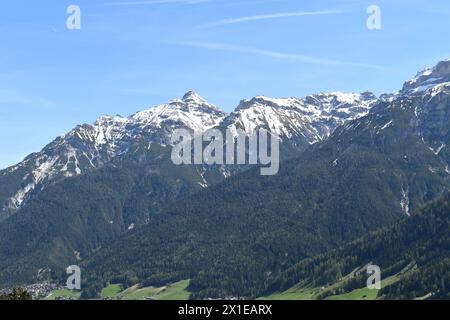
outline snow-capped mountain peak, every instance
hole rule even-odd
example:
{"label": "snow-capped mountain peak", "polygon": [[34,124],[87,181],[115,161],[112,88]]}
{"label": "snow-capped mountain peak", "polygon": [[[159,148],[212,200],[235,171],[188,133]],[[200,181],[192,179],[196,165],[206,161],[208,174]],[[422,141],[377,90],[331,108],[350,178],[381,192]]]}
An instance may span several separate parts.
{"label": "snow-capped mountain peak", "polygon": [[438,63],[435,67],[426,69],[420,72],[412,79],[405,82],[403,88],[400,92],[401,95],[414,95],[421,94],[425,92],[437,92],[443,88],[448,88],[450,85],[450,60],[445,60]]}
{"label": "snow-capped mountain peak", "polygon": [[50,182],[55,180],[78,175],[102,166],[115,157],[129,152],[137,141],[146,141],[149,147],[154,142],[165,146],[170,143],[171,135],[176,128],[184,128],[199,131],[216,126],[224,119],[226,113],[209,103],[191,90],[181,99],[177,99],[161,105],[138,112],[128,117],[103,115],[92,124],[85,124],[77,126],[66,134],[57,138],[42,150],[29,156],[22,162],[10,168],[0,171],[0,177],[9,174],[20,174],[18,187],[6,200],[4,209],[18,209],[34,193],[40,191]]}
{"label": "snow-capped mountain peak", "polygon": [[190,91],[184,95],[182,99],[178,99],[172,100],[166,104],[161,105],[136,113],[129,118],[129,121],[148,127],[161,128],[166,127],[167,129],[184,128],[200,131],[213,127],[219,124],[226,115],[226,113],[215,106],[209,103],[204,99],[193,91]]}
{"label": "snow-capped mountain peak", "polygon": [[276,133],[282,138],[302,137],[309,144],[319,141],[329,136],[337,126],[341,125],[347,121],[352,120],[367,114],[374,103],[378,101],[377,97],[371,93],[366,92],[362,94],[334,92],[335,93],[323,93],[312,95],[302,99],[298,98],[284,98],[276,99],[263,96],[258,96],[248,100],[242,100],[236,109],[225,121],[224,125],[236,129],[240,129],[250,132],[256,128],[261,127]]}
{"label": "snow-capped mountain peak", "polygon": [[197,93],[196,92],[191,90],[192,91],[189,91],[185,94],[184,95],[182,99],[185,103],[201,105],[204,104],[208,104],[206,100]]}

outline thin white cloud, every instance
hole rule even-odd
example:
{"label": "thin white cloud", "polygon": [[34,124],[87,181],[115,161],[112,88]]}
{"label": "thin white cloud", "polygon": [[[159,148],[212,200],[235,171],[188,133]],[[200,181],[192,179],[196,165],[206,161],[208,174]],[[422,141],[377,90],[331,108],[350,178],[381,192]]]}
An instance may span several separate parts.
{"label": "thin white cloud", "polygon": [[223,51],[242,53],[258,55],[277,59],[294,61],[311,64],[325,65],[346,66],[363,68],[374,69],[383,69],[383,67],[377,65],[362,63],[343,61],[319,58],[300,54],[279,52],[250,47],[240,46],[230,44],[206,42],[184,41],[180,42],[170,42],[172,44],[205,49]]}
{"label": "thin white cloud", "polygon": [[196,29],[201,29],[229,25],[242,23],[262,20],[266,20],[286,18],[293,17],[310,16],[333,15],[342,14],[346,11],[334,10],[328,10],[328,11],[292,12],[277,13],[261,15],[247,16],[235,18],[232,18],[221,20],[207,24],[196,27]]}
{"label": "thin white cloud", "polygon": [[110,2],[99,4],[101,6],[128,6],[147,5],[168,4],[195,4],[208,2],[211,0],[146,0],[148,1],[143,0],[145,1],[128,1]]}

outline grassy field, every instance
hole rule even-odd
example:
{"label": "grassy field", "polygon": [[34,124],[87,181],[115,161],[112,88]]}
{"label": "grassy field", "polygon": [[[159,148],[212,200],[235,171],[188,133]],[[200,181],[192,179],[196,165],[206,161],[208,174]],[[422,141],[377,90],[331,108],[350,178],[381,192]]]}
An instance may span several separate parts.
{"label": "grassy field", "polygon": [[379,290],[371,290],[367,288],[359,288],[361,289],[352,290],[354,291],[345,294],[332,296],[326,298],[326,300],[376,300]]}
{"label": "grassy field", "polygon": [[190,295],[190,293],[186,290],[189,284],[189,280],[183,280],[165,288],[165,289],[161,291],[155,296],[155,300],[188,300]]}
{"label": "grassy field", "polygon": [[115,299],[123,290],[122,286],[118,284],[112,284],[102,290],[101,295],[102,298],[108,298]]}
{"label": "grassy field", "polygon": [[[283,292],[274,293],[268,296],[259,298],[259,300],[315,300],[320,294],[324,294],[335,290],[342,286],[346,278],[342,279],[342,280],[327,287],[319,288],[308,288],[296,286]],[[364,288],[360,288],[344,294],[328,296],[326,300],[376,300],[379,292],[379,290],[371,290],[365,287]],[[400,280],[398,274],[382,280],[382,288],[386,287]]]}
{"label": "grassy field", "polygon": [[[123,290],[122,284],[112,284],[103,289],[101,293],[101,298],[104,299],[133,300],[142,300],[146,299],[159,300],[189,300],[190,293],[186,290],[189,284],[189,280],[185,280],[162,287],[150,287],[142,288],[138,285]],[[45,300],[72,299],[76,300],[80,298],[81,293],[79,292],[66,289],[56,289]]]}
{"label": "grassy field", "polygon": [[[357,289],[345,294],[332,296],[328,297],[327,300],[376,300],[379,292],[379,290],[371,290],[365,287],[366,288],[363,288]],[[399,281],[399,277],[395,275],[384,280],[382,280],[381,285],[382,288],[386,287],[398,281]]]}
{"label": "grassy field", "polygon": [[59,290],[55,290],[45,299],[48,300],[67,299],[71,299],[78,300],[81,294],[80,292],[66,289],[57,289]]}
{"label": "grassy field", "polygon": [[154,287],[140,288],[136,286],[126,290],[121,293],[123,300],[141,300],[145,299],[162,300],[186,300],[189,298],[190,294],[186,289],[189,283],[189,280],[184,280],[164,287],[156,288]]}
{"label": "grassy field", "polygon": [[[123,291],[122,285],[116,284],[110,285],[102,290],[101,294],[101,298],[107,299],[140,300],[148,299],[157,300],[188,300],[190,295],[187,289],[190,280],[184,280],[167,286],[161,287],[150,287],[142,288],[137,285]],[[258,300],[314,300],[321,294],[332,291],[340,287],[344,283],[344,279],[341,281],[333,284],[327,287],[319,288],[308,288],[296,286],[283,292],[275,293],[265,297],[258,298]],[[363,287],[344,294],[328,296],[326,300],[373,300],[377,299],[379,290],[372,290]],[[73,291],[66,289],[58,289],[51,293],[46,299],[53,300],[61,298],[68,299],[79,299],[80,292]],[[399,275],[395,275],[382,280],[382,288],[386,287],[400,280]]]}
{"label": "grassy field", "polygon": [[122,299],[125,300],[142,300],[146,298],[151,298],[157,294],[162,289],[158,288],[149,287],[147,288],[143,288],[132,290],[128,290],[123,293],[123,295]]}
{"label": "grassy field", "polygon": [[291,290],[291,289],[284,292],[279,293],[275,293],[271,295],[266,297],[260,298],[257,300],[314,300],[314,298],[316,294],[312,291],[299,291]]}
{"label": "grassy field", "polygon": [[314,300],[316,295],[318,294],[320,290],[315,288],[307,289],[309,288],[303,288],[296,286],[294,286],[294,287],[283,292],[274,293],[268,296],[264,297],[258,298],[258,300]]}

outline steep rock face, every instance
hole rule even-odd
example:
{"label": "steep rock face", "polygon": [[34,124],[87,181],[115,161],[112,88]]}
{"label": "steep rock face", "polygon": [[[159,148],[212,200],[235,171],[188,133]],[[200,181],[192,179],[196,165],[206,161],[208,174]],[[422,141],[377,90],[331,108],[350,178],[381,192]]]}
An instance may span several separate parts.
{"label": "steep rock face", "polygon": [[406,81],[402,90],[398,93],[405,95],[419,95],[423,93],[432,89],[432,91],[439,91],[440,88],[444,87],[448,87],[450,80],[450,60],[446,60],[438,63],[435,67],[426,69],[418,73],[413,79]]}
{"label": "steep rock face", "polygon": [[402,90],[395,94],[390,96],[390,101],[397,101],[403,105],[403,108],[407,108],[413,112],[417,127],[417,133],[430,150],[434,153],[443,157],[448,162],[450,159],[450,151],[447,146],[450,138],[450,99],[450,60],[445,60],[438,63],[435,67],[426,69],[420,72],[412,79],[405,82]]}
{"label": "steep rock face", "polygon": [[416,102],[414,110],[419,122],[420,134],[424,141],[436,155],[442,154],[447,160],[450,160],[449,155],[448,142],[450,138],[450,83],[449,85],[433,87],[420,99]]}

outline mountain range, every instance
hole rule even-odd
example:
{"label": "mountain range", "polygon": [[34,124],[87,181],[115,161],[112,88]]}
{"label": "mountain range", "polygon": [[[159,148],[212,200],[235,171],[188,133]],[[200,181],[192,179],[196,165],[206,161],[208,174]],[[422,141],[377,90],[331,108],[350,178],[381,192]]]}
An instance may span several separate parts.
{"label": "mountain range", "polygon": [[163,146],[170,145],[171,135],[175,129],[188,129],[198,132],[217,127],[243,130],[251,132],[258,128],[263,128],[276,133],[285,140],[294,141],[302,148],[328,137],[334,129],[345,122],[365,115],[377,99],[372,93],[356,94],[346,94],[338,93],[314,95],[303,99],[292,98],[286,99],[273,99],[265,97],[257,97],[250,100],[243,100],[232,114],[228,114],[209,103],[193,91],[189,91],[180,99],[139,112],[129,117],[113,116],[102,116],[92,125],[86,124],[78,126],[66,134],[56,139],[39,152],[30,155],[22,162],[10,168],[0,171],[0,184],[4,186],[0,193],[0,202],[3,212],[10,212],[18,209],[31,198],[43,190],[49,183],[76,176],[101,167],[117,158],[130,155],[140,147],[150,148],[151,144],[157,144]]}
{"label": "mountain range", "polygon": [[[32,154],[19,164],[0,172],[0,201],[3,205],[0,226],[0,286],[37,281],[42,277],[59,278],[65,266],[75,262],[83,266],[87,279],[86,297],[93,297],[108,283],[163,285],[169,282],[190,279],[189,290],[194,298],[257,297],[273,290],[286,289],[286,285],[274,286],[273,281],[301,261],[340,247],[366,234],[412,216],[429,202],[444,195],[449,189],[449,115],[450,61],[442,61],[432,68],[419,73],[398,92],[377,97],[369,92],[359,94],[325,93],[299,98],[276,99],[260,96],[241,102],[234,112],[227,114],[191,91],[182,98],[126,117],[103,116],[92,125],[81,125],[51,143],[38,153]],[[256,167],[242,171],[218,166],[174,166],[170,161],[170,136],[177,127],[203,131],[209,128],[244,129],[247,133],[261,127],[277,133],[282,141],[282,162],[279,175],[261,178]]]}

